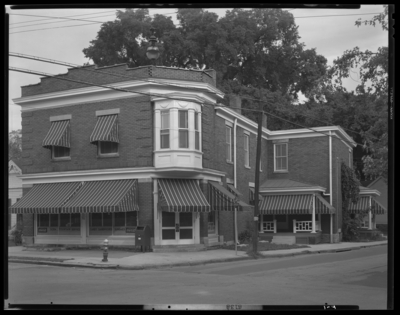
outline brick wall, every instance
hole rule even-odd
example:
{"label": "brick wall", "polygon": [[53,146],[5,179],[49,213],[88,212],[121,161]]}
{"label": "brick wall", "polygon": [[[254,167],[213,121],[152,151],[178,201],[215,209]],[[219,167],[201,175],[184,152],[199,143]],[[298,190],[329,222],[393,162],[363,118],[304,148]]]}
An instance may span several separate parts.
{"label": "brick wall", "polygon": [[[208,106],[203,107],[203,167],[222,171],[226,173],[226,178],[234,180],[234,164],[226,161],[226,152],[225,121],[221,117],[214,115],[213,109]],[[236,151],[237,155],[236,157],[237,161],[236,169],[237,173],[237,189],[243,194],[240,199],[249,204],[249,182],[255,182],[256,150],[256,134],[250,134],[249,143],[250,168],[245,167],[244,134],[244,129],[238,126],[236,135],[237,139]],[[221,211],[218,213],[219,219],[219,234],[224,236],[224,241],[234,241],[234,213],[227,211]],[[253,211],[237,212],[238,230],[238,234],[245,230],[252,230],[253,226]],[[262,139],[262,148],[261,157],[263,170],[260,174],[260,184],[267,179],[267,144],[265,139]],[[233,129],[232,131],[232,151],[233,149]]]}
{"label": "brick wall", "polygon": [[[92,103],[85,103],[51,109],[39,110],[22,114],[22,147],[23,151],[22,166],[22,171],[26,174],[34,173],[57,172],[96,169],[134,167],[153,166],[153,122],[151,105],[148,97],[130,98]],[[105,158],[97,158],[97,146],[90,143],[89,138],[96,124],[97,118],[94,112],[111,108],[120,108],[120,113],[118,117],[119,131],[119,157]],[[72,118],[70,122],[71,160],[63,161],[51,161],[51,150],[42,147],[42,142],[49,130],[51,123],[49,119],[52,116],[64,115],[71,114]]]}
{"label": "brick wall", "polygon": [[22,87],[22,97],[24,97],[46,93],[63,91],[73,89],[90,87],[91,85],[65,80],[68,79],[91,83],[95,85],[106,85],[130,80],[154,78],[172,79],[188,81],[204,82],[216,86],[215,70],[210,69],[204,71],[164,67],[146,66],[134,68],[128,68],[126,64],[117,65],[99,68],[96,69],[95,66],[88,66],[69,69],[67,73],[58,75],[57,78],[51,77],[42,77],[40,83]]}
{"label": "brick wall", "polygon": [[154,204],[153,195],[153,184],[151,179],[150,179],[143,182],[139,179],[137,191],[138,195],[138,201],[139,209],[138,216],[139,225],[142,226],[148,225],[151,230],[151,237],[154,237],[154,225],[153,202]]}
{"label": "brick wall", "polygon": [[328,137],[309,137],[305,138],[290,138],[288,144],[288,173],[275,173],[274,168],[273,141],[268,141],[268,179],[288,179],[321,186],[327,188],[327,192],[329,192],[329,142]]}
{"label": "brick wall", "polygon": [[[26,237],[30,238],[34,236],[34,215],[32,214],[24,214],[23,217],[23,233],[24,237]],[[32,187],[28,187],[30,188],[24,188],[22,189],[23,193],[23,196],[25,196],[29,191]]]}

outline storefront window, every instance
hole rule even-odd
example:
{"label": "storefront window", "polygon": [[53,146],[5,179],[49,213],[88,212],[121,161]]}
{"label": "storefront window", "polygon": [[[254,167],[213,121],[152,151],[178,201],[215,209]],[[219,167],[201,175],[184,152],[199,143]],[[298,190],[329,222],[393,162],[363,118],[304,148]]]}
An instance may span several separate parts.
{"label": "storefront window", "polygon": [[118,212],[114,213],[96,213],[90,214],[90,228],[89,233],[92,235],[124,235],[134,233],[137,225],[137,212]]}
{"label": "storefront window", "polygon": [[80,235],[80,213],[76,213],[72,214],[38,214],[37,233],[39,235]]}

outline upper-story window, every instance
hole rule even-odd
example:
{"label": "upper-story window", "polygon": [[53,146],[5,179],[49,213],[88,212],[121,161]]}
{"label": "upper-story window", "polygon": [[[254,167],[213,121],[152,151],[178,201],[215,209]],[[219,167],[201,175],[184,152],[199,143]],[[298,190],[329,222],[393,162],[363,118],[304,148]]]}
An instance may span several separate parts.
{"label": "upper-story window", "polygon": [[170,148],[170,114],[169,110],[164,110],[162,111],[161,112],[161,119],[160,138],[160,148],[163,149]]}
{"label": "upper-story window", "polygon": [[194,115],[195,127],[195,150],[200,150],[200,140],[199,123],[199,113],[197,112],[196,111]]}
{"label": "upper-story window", "polygon": [[98,146],[98,153],[99,155],[116,154],[118,153],[118,143],[113,142],[109,141],[99,141]]}
{"label": "upper-story window", "polygon": [[119,155],[119,148],[118,125],[118,117],[119,109],[111,109],[113,110],[96,111],[97,121],[93,131],[90,137],[90,143],[97,145],[97,152],[99,157],[114,157]]}
{"label": "upper-story window", "polygon": [[287,171],[288,169],[288,144],[286,143],[281,143],[277,144],[274,144],[274,154],[275,156],[274,161],[275,171]]}
{"label": "upper-story window", "polygon": [[65,115],[59,116],[50,117],[51,125],[49,130],[46,136],[43,141],[42,146],[51,150],[51,158],[54,160],[70,159],[70,123],[71,115]]}
{"label": "upper-story window", "polygon": [[63,158],[70,157],[70,148],[66,147],[56,146],[52,146],[52,159],[59,159]]}
{"label": "upper-story window", "polygon": [[244,151],[245,155],[244,157],[245,165],[246,167],[250,167],[249,162],[249,136],[248,134],[244,134]]}
{"label": "upper-story window", "polygon": [[178,113],[178,117],[179,123],[178,128],[179,126],[179,148],[189,148],[189,139],[188,120],[188,111],[186,110],[179,110]]}
{"label": "upper-story window", "polygon": [[232,162],[232,129],[230,126],[226,126],[226,158],[228,162]]}

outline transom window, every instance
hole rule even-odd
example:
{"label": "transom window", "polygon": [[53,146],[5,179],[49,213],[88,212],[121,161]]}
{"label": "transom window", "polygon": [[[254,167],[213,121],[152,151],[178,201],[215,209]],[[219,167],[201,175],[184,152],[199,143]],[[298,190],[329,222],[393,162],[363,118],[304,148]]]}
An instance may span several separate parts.
{"label": "transom window", "polygon": [[169,110],[164,110],[166,111],[161,111],[161,120],[160,139],[160,147],[161,149],[170,148],[170,115]]}
{"label": "transom window", "polygon": [[98,144],[98,153],[99,155],[103,155],[118,154],[118,143],[114,142],[106,141],[99,141]]}
{"label": "transom window", "polygon": [[226,126],[226,158],[228,162],[232,162],[232,139],[231,135],[232,133],[232,128],[228,126]]}
{"label": "transom window", "polygon": [[287,171],[288,169],[288,152],[287,147],[288,149],[287,143],[282,143],[280,144],[275,144],[274,146],[275,160],[275,171]]}
{"label": "transom window", "polygon": [[188,124],[188,111],[186,110],[180,110],[178,111],[179,129],[179,148],[189,148],[189,143]]}
{"label": "transom window", "polygon": [[54,159],[70,157],[70,148],[58,146],[52,146],[52,158]]}

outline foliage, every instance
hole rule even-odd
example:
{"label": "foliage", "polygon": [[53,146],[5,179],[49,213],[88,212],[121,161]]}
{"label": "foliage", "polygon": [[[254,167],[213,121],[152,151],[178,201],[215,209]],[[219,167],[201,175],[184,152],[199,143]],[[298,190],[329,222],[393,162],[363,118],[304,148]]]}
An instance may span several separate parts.
{"label": "foliage", "polygon": [[[315,49],[305,50],[303,44],[299,42],[298,28],[291,13],[278,9],[253,9],[249,10],[235,9],[226,12],[225,16],[219,19],[217,14],[201,9],[178,9],[177,16],[180,25],[175,27],[171,18],[156,14],[152,19],[146,9],[118,11],[116,21],[103,24],[95,40],[90,41],[90,46],[83,50],[86,57],[93,60],[99,67],[126,62],[132,67],[149,64],[145,57],[151,26],[155,27],[161,53],[158,64],[170,67],[205,69],[211,68],[217,70],[217,85],[225,92],[232,91],[240,95],[241,89],[261,87],[271,92],[277,92],[297,98],[297,92],[307,93],[318,78],[326,72],[326,59],[316,53]],[[251,90],[247,94],[252,94]]]}
{"label": "foliage", "polygon": [[238,234],[238,240],[241,244],[245,243],[249,243],[251,241],[252,237],[252,233],[250,231],[246,230],[243,231]]}
{"label": "foliage", "polygon": [[11,229],[11,234],[14,238],[15,245],[22,245],[23,227],[22,221],[17,219],[17,224],[13,226],[12,231]]}
{"label": "foliage", "polygon": [[351,201],[353,203],[358,203],[360,188],[359,190],[360,183],[357,178],[353,170],[349,167],[343,162],[341,164],[341,182],[342,204],[342,227],[343,239],[344,241],[357,240],[358,238],[358,227],[360,226],[361,220],[366,214],[366,212],[361,213],[352,217],[348,210]]}
{"label": "foliage", "polygon": [[10,159],[14,160],[18,160],[21,159],[22,155],[22,142],[21,131],[20,129],[18,130],[14,130],[10,132],[9,133],[8,153],[9,161]]}

